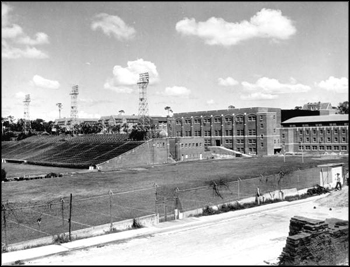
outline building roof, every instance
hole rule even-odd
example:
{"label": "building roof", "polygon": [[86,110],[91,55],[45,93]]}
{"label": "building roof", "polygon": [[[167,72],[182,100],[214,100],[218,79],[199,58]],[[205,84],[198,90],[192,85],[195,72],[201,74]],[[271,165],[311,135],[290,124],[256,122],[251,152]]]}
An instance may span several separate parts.
{"label": "building roof", "polygon": [[174,113],[173,116],[175,118],[181,117],[200,116],[202,115],[205,116],[211,115],[216,116],[220,116],[221,114],[225,115],[229,115],[236,114],[236,115],[241,114],[248,113],[246,114],[254,113],[263,112],[261,113],[274,112],[280,112],[281,110],[280,108],[262,107],[250,107],[248,108],[238,108],[214,110],[196,111],[186,112]]}
{"label": "building roof", "polygon": [[325,122],[329,122],[336,121],[336,122],[343,121],[347,121],[350,119],[349,118],[348,114],[332,114],[334,115],[330,115],[310,116],[304,116],[294,117],[285,121],[282,122],[282,124],[286,124],[303,123]]}

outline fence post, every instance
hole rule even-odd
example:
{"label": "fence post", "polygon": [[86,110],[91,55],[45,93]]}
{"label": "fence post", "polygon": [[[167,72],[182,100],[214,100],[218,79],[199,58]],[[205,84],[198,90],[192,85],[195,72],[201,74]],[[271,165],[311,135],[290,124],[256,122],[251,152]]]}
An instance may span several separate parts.
{"label": "fence post", "polygon": [[158,187],[157,183],[154,183],[155,193],[155,211],[156,217],[158,215],[157,204],[157,187]]}
{"label": "fence post", "polygon": [[167,221],[167,211],[166,208],[167,210],[166,203],[166,197],[164,197],[164,220]]}
{"label": "fence post", "polygon": [[111,232],[113,228],[112,213],[112,197],[113,193],[111,189],[109,192],[110,204],[109,202],[110,206],[109,204],[110,208],[109,206],[110,210],[110,228]]}
{"label": "fence post", "polygon": [[5,242],[5,246],[7,246],[7,229],[6,214],[6,208],[4,204],[2,204],[3,222],[4,220],[4,232]]}
{"label": "fence post", "polygon": [[62,222],[62,226],[64,226],[64,199],[62,196],[60,202],[61,200],[61,208]]}
{"label": "fence post", "polygon": [[177,218],[179,213],[178,206],[178,195],[179,189],[178,186],[175,190],[174,205],[174,220],[179,219]]}
{"label": "fence post", "polygon": [[68,220],[69,224],[69,241],[71,241],[71,223],[72,207],[72,194],[70,194],[70,203],[69,218]]}

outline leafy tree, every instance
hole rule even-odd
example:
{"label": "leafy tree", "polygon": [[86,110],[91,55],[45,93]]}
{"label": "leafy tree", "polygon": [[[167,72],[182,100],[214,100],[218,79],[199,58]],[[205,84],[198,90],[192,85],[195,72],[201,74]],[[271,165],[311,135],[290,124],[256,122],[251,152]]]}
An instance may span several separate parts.
{"label": "leafy tree", "polygon": [[342,102],[344,103],[339,103],[339,106],[337,108],[339,114],[349,114],[349,102],[347,101]]}

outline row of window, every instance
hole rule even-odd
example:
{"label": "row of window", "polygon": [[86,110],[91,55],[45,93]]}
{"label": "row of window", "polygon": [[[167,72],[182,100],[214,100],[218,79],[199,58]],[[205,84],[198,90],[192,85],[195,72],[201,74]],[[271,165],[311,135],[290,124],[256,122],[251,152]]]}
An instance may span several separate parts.
{"label": "row of window", "polygon": [[[344,128],[341,129],[341,131],[338,131],[340,130],[336,128],[334,129],[322,129],[318,129],[318,132],[321,134],[325,133],[327,134],[331,134],[331,131],[333,130],[334,135],[335,134],[338,134],[339,132],[343,133],[341,134],[346,134],[346,129]],[[299,134],[303,134],[304,132],[306,133],[304,134],[309,135],[311,131],[313,135],[314,134],[317,134],[317,129],[312,129],[310,132],[310,129],[305,129],[305,131],[303,129],[299,129]]]}
{"label": "row of window", "polygon": [[[235,119],[235,121],[239,123],[243,123],[244,119],[244,117],[242,116],[237,116]],[[220,123],[222,122],[221,117],[214,117],[213,120],[214,123]],[[227,123],[232,123],[233,119],[233,117],[225,117],[224,120]],[[212,118],[203,118],[203,123],[210,123],[212,119]],[[248,116],[248,121],[256,121],[256,116]],[[185,124],[191,124],[192,119],[190,118],[186,118],[184,121]],[[193,121],[196,124],[200,124],[201,120],[201,118],[194,118]],[[176,119],[176,124],[179,125],[181,124],[181,120],[179,118],[177,121]],[[264,120],[263,119],[263,115],[260,115],[259,118],[260,121]],[[275,115],[273,115],[274,120],[275,119]]]}
{"label": "row of window", "polygon": [[[248,130],[248,135],[250,136],[254,136],[256,135],[256,131],[255,129],[252,129]],[[220,130],[214,130],[213,135],[214,136],[222,136],[222,131]],[[225,136],[232,136],[233,134],[233,130],[225,130]],[[236,130],[237,137],[238,136],[244,136],[244,130]],[[202,132],[204,132],[204,136],[210,136],[212,135],[210,130],[206,130]],[[201,131],[199,130],[195,130],[194,132],[194,136],[201,136]],[[192,136],[191,133],[191,131],[185,131],[184,134],[184,136],[189,137],[187,136]],[[181,136],[182,132],[181,131],[177,131],[176,134],[177,136]]]}
{"label": "row of window", "polygon": [[[332,138],[331,137],[327,137],[324,139],[323,137],[319,137],[319,138],[314,137],[311,139],[309,138],[311,137],[305,137],[307,138],[300,137],[299,140],[299,142],[310,142],[310,139],[314,143],[318,142],[322,143],[326,141],[327,142],[329,143],[332,142]],[[347,142],[346,137],[340,137],[342,138],[337,137],[333,137],[333,142],[339,142],[339,140],[343,143]]]}
{"label": "row of window", "polygon": [[201,147],[202,145],[202,143],[181,143],[179,144],[181,148],[186,148],[197,147]]}
{"label": "row of window", "polygon": [[306,151],[310,150],[314,150],[314,151],[318,150],[323,151],[325,150],[330,151],[339,151],[341,149],[343,151],[347,151],[347,146],[340,146],[336,145],[332,146],[329,145],[329,146],[320,145],[320,146],[313,145],[313,146],[308,145],[302,146],[303,145],[299,146],[299,150],[301,151],[306,150]]}

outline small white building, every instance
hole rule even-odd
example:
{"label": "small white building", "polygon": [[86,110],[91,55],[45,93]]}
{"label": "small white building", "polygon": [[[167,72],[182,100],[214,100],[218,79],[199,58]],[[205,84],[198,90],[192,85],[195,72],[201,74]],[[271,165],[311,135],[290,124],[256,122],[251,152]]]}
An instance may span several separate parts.
{"label": "small white building", "polygon": [[316,166],[320,168],[320,185],[327,188],[333,188],[336,186],[337,180],[337,174],[339,173],[341,185],[342,184],[343,186],[344,182],[343,171],[343,167],[344,163],[331,163],[329,164],[325,164]]}

